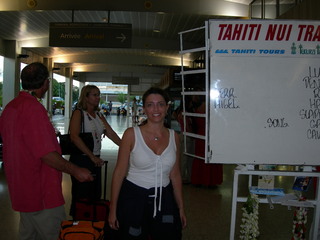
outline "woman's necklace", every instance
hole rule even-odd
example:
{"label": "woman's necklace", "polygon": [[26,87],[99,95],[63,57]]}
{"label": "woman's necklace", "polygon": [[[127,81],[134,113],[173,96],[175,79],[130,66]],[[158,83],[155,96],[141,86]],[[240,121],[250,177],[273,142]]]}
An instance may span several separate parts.
{"label": "woman's necklace", "polygon": [[90,125],[91,123],[91,129],[92,127],[93,134],[95,138],[97,143],[99,143],[101,140],[98,135],[97,128],[94,122],[93,121],[93,120],[89,113],[87,112],[86,114],[89,120]]}
{"label": "woman's necklace", "polygon": [[146,130],[146,134],[149,135],[146,137],[150,140],[156,141],[160,140],[161,136],[162,137],[164,136],[161,134],[165,134],[164,130],[162,130],[164,129],[160,130],[159,134],[155,135],[155,133],[148,130]]}
{"label": "woman's necklace", "polygon": [[157,136],[153,136],[153,140],[156,141],[158,141],[160,139],[161,133]]}

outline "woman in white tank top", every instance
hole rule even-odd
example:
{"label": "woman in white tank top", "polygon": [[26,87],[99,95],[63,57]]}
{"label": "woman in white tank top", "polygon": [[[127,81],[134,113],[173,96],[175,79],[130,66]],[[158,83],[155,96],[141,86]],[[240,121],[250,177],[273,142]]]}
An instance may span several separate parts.
{"label": "woman in white tank top", "polygon": [[138,127],[128,128],[124,133],[119,150],[117,163],[113,174],[111,192],[110,212],[108,221],[111,228],[118,231],[119,239],[123,240],[130,239],[153,239],[180,240],[182,236],[181,230],[186,227],[186,220],[182,196],[182,183],[179,165],[180,148],[179,143],[179,135],[172,130],[165,127],[164,120],[167,113],[169,98],[164,90],[157,88],[150,88],[143,96],[143,108],[147,117],[146,123]]}

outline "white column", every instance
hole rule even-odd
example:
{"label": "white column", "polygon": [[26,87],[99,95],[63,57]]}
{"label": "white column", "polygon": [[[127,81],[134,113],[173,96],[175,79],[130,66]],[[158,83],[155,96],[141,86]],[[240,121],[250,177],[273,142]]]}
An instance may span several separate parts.
{"label": "white column", "polygon": [[73,80],[72,75],[73,77],[73,72],[72,68],[66,68],[65,71],[65,91],[64,95],[65,103],[65,111],[64,109],[65,117],[66,119],[70,119],[72,111],[72,94]]}
{"label": "white column", "polygon": [[51,78],[49,86],[49,88],[43,99],[43,104],[47,110],[50,114],[51,117],[52,115],[52,99],[53,81],[53,73],[52,69],[53,67],[53,63],[52,58],[44,58],[43,60],[43,64],[48,68],[49,74],[49,78]]}
{"label": "white column", "polygon": [[4,61],[3,84],[2,103],[4,108],[7,103],[8,103],[15,97],[18,95],[20,88],[20,61],[17,60],[17,54],[18,56],[17,49],[18,49],[16,41],[10,40],[7,40],[3,41],[5,49]]}
{"label": "white column", "polygon": [[86,75],[84,74],[78,74],[79,78],[78,77],[79,85],[79,94],[78,98],[79,98],[81,93],[81,89],[85,86],[86,79]]}
{"label": "white column", "polygon": [[130,116],[130,99],[131,89],[131,85],[129,84],[127,88],[128,89],[127,100],[127,116]]}

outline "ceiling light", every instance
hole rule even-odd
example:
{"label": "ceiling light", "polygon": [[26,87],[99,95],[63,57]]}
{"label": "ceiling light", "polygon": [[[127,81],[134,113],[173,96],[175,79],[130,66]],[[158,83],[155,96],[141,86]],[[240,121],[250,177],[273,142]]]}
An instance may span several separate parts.
{"label": "ceiling light", "polygon": [[27,5],[29,8],[33,8],[37,6],[37,1],[35,0],[27,0]]}
{"label": "ceiling light", "polygon": [[152,2],[150,1],[145,1],[144,4],[145,9],[151,9],[152,7]]}
{"label": "ceiling light", "polygon": [[252,1],[253,0],[224,0],[228,2],[232,2],[236,3],[249,5]]}

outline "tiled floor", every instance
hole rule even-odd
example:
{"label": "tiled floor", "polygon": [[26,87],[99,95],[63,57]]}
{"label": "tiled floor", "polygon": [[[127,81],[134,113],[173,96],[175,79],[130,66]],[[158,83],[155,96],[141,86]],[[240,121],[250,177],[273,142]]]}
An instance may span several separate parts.
{"label": "tiled floor", "polygon": [[[185,206],[188,222],[188,226],[183,232],[183,240],[222,240],[229,239],[230,233],[231,209],[233,178],[233,171],[236,165],[224,165],[224,181],[221,186],[209,188],[205,187],[198,187],[191,185],[183,185]],[[287,240],[291,239],[292,223],[294,207],[290,210],[286,207],[275,205],[275,208],[271,210],[268,204],[260,204],[259,209],[259,224],[261,234],[259,240]],[[19,213],[12,211],[3,169],[1,167],[0,174],[0,240],[17,240],[17,235],[19,219]],[[107,196],[109,196],[111,177],[116,161],[118,147],[108,139],[104,139],[103,144],[102,158],[109,161],[108,170],[108,175]],[[126,128],[131,126],[130,119],[125,117],[109,116],[108,121],[116,132],[121,136]],[[63,191],[66,202],[65,208],[67,213],[70,205],[70,177],[67,175],[63,175]],[[291,188],[293,181],[293,177],[276,177],[275,184],[287,189]],[[242,177],[239,182],[239,191],[243,196],[247,196],[247,177]],[[238,204],[237,213],[237,221],[235,233],[235,239],[239,239],[239,228],[241,217],[241,204]],[[63,131],[63,120],[56,117],[54,122],[59,129]],[[308,217],[308,226],[312,220],[312,210],[310,210]],[[307,194],[313,196],[312,189]]]}

